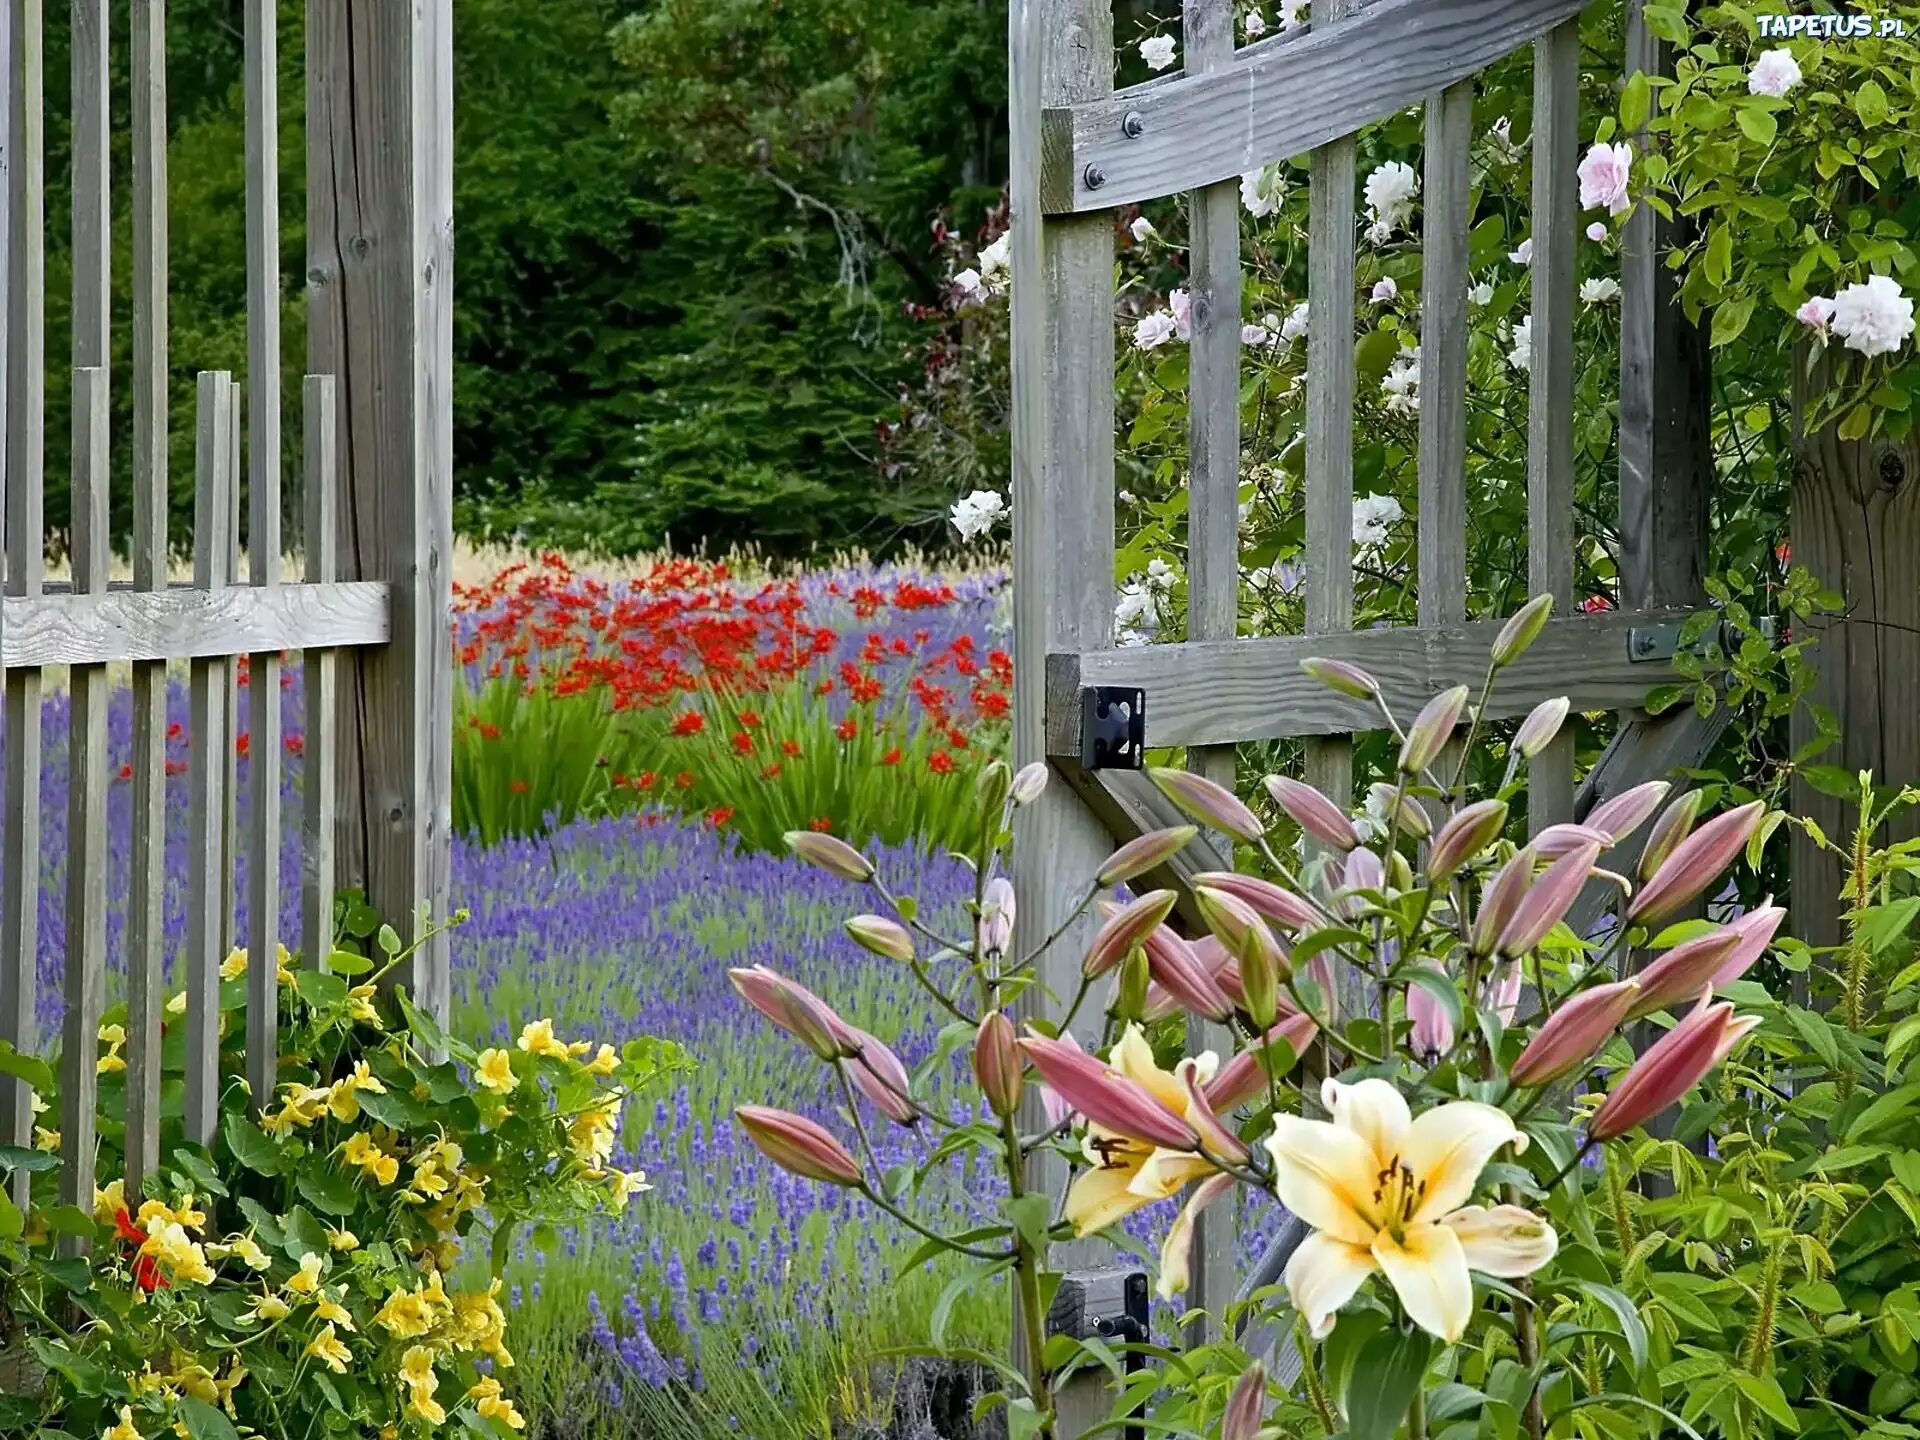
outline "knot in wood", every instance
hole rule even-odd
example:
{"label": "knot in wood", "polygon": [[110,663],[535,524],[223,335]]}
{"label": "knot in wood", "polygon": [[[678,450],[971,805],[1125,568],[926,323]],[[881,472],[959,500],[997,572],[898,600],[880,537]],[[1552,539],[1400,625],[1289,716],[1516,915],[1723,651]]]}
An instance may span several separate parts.
{"label": "knot in wood", "polygon": [[372,246],[370,238],[363,234],[355,234],[350,238],[348,247],[350,251],[356,258],[363,259],[370,253]]}
{"label": "knot in wood", "polygon": [[1904,460],[1897,450],[1889,450],[1881,456],[1878,469],[1880,481],[1884,488],[1890,491],[1898,489],[1906,480],[1906,468]]}

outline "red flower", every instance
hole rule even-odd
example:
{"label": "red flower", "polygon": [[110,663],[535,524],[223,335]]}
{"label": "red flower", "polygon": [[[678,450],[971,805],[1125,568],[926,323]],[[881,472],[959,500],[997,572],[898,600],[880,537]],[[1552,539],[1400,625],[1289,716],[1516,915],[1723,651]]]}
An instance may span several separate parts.
{"label": "red flower", "polygon": [[671,733],[676,736],[685,737],[700,734],[705,726],[705,716],[697,711],[686,711],[677,716],[671,728]]}
{"label": "red flower", "polygon": [[284,748],[289,755],[296,757],[302,756],[304,752],[304,737],[297,732],[286,736],[284,740]]}
{"label": "red flower", "polygon": [[677,787],[683,790],[692,788],[696,782],[694,775],[689,771],[683,770],[675,776],[675,783]]}
{"label": "red flower", "polygon": [[1595,613],[1612,609],[1613,605],[1609,597],[1602,594],[1595,594],[1580,603],[1579,609],[1586,613]]}
{"label": "red flower", "polygon": [[781,774],[782,768],[781,762],[775,761],[763,766],[761,773],[761,778],[769,780],[776,779]]}
{"label": "red flower", "polygon": [[1792,554],[1792,548],[1790,539],[1784,539],[1776,546],[1775,554],[1778,563],[1784,569],[1790,567]]}
{"label": "red flower", "polygon": [[853,719],[847,718],[840,722],[836,729],[837,737],[844,741],[850,741],[857,738],[859,731],[858,726]]}
{"label": "red flower", "polygon": [[169,776],[184,775],[188,769],[188,764],[184,761],[168,760],[165,767],[165,773]]}
{"label": "red flower", "polygon": [[515,778],[511,780],[509,786],[510,792],[516,795],[523,795],[529,793],[530,787],[528,783],[522,779]]}
{"label": "red flower", "polygon": [[244,758],[250,754],[250,733],[243,732],[238,735],[235,743],[235,747],[237,755]]}
{"label": "red flower", "polygon": [[635,783],[637,788],[644,791],[652,790],[658,778],[654,771],[643,771]]}
{"label": "red flower", "polygon": [[133,768],[130,763],[124,763],[119,767],[118,778],[123,781],[131,780],[133,772]]}
{"label": "red flower", "polygon": [[749,709],[740,711],[739,722],[744,729],[750,730],[759,726],[763,723],[762,718],[756,711]]}
{"label": "red flower", "polygon": [[180,739],[183,732],[180,722],[174,722],[168,725],[166,732],[166,739],[170,741]]}
{"label": "red flower", "polygon": [[742,730],[734,734],[730,739],[731,746],[738,754],[745,755],[751,753],[753,746],[752,736],[746,731]]}
{"label": "red flower", "polygon": [[156,1289],[168,1287],[170,1282],[160,1273],[156,1260],[152,1257],[138,1253],[140,1247],[146,1243],[148,1235],[133,1222],[127,1209],[122,1207],[115,1210],[115,1230],[118,1237],[129,1245],[132,1252],[132,1273],[135,1284],[142,1290],[150,1293]]}
{"label": "red flower", "polygon": [[928,758],[928,768],[935,773],[944,775],[950,773],[954,767],[952,757],[945,751],[936,750]]}
{"label": "red flower", "polygon": [[887,750],[880,760],[880,764],[884,766],[891,766],[898,765],[903,758],[902,751],[897,745]]}
{"label": "red flower", "polygon": [[812,820],[809,824],[809,830],[816,832],[829,832],[832,827],[832,821],[830,817],[822,816]]}
{"label": "red flower", "polygon": [[726,824],[736,811],[730,807],[716,807],[707,812],[706,821],[712,828],[718,828]]}
{"label": "red flower", "polygon": [[783,740],[781,747],[784,754],[790,758],[798,758],[801,754],[801,748],[798,742],[791,739]]}

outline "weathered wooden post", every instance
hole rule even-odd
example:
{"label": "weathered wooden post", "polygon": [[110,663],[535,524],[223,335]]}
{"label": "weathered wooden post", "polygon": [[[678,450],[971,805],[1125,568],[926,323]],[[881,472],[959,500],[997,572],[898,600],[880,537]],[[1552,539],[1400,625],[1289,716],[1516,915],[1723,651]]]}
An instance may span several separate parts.
{"label": "weathered wooden post", "polygon": [[[310,0],[307,13],[309,371],[337,378],[339,426],[337,453],[347,503],[340,510],[339,578],[391,583],[392,642],[343,662],[339,690],[341,803],[337,830],[340,884],[364,886],[372,905],[405,934],[423,903],[439,924],[449,909],[452,664],[448,630],[451,548],[452,0]],[[449,1002],[447,939],[432,939],[396,977],[430,1013],[445,1016]]]}

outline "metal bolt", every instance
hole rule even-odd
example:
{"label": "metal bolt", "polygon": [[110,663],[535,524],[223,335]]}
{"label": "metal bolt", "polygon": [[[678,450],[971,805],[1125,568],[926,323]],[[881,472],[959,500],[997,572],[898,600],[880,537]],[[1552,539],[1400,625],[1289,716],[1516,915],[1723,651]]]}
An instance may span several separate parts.
{"label": "metal bolt", "polygon": [[1657,637],[1650,631],[1637,631],[1633,637],[1635,652],[1643,655],[1652,653],[1657,645]]}
{"label": "metal bolt", "polygon": [[1123,135],[1130,139],[1139,138],[1144,132],[1145,126],[1143,117],[1136,111],[1129,111],[1124,116],[1121,125]]}
{"label": "metal bolt", "polygon": [[1090,190],[1101,188],[1106,183],[1106,177],[1103,169],[1096,164],[1088,164],[1083,173],[1083,181],[1086,188]]}

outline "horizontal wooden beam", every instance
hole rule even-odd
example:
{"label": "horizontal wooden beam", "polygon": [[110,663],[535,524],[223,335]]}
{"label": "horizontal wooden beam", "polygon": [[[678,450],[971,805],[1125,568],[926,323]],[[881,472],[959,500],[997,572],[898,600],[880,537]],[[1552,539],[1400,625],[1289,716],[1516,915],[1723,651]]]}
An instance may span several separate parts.
{"label": "horizontal wooden beam", "polygon": [[[1057,773],[1077,792],[1115,838],[1116,846],[1148,832],[1192,823],[1143,773],[1123,770],[1088,771],[1073,757],[1060,757],[1055,763]],[[1173,888],[1179,897],[1175,908],[1189,934],[1204,934],[1207,926],[1191,895],[1194,875],[1234,868],[1231,854],[1222,855],[1204,830],[1170,860],[1128,883],[1134,895],[1158,888]]]}
{"label": "horizontal wooden beam", "polygon": [[51,593],[41,596],[3,598],[4,625],[0,627],[0,667],[10,670],[134,661],[221,657],[243,654],[385,644],[391,634],[390,587],[382,581],[269,586],[233,586],[211,590],[179,585],[159,592],[119,588],[96,594]]}
{"label": "horizontal wooden beam", "polygon": [[1199,188],[1308,151],[1359,130],[1474,74],[1581,11],[1582,0],[1380,0],[1358,14],[1245,46],[1221,69],[1148,82],[1101,99],[1042,112],[1041,204],[1048,214],[1106,209]]}
{"label": "horizontal wooden beam", "polygon": [[[1451,626],[1386,628],[1308,637],[1247,638],[1050,655],[1048,662],[1047,728],[1050,754],[1079,755],[1081,690],[1116,685],[1145,689],[1147,745],[1157,747],[1214,744],[1294,736],[1347,734],[1383,728],[1374,706],[1333,692],[1301,671],[1300,661],[1317,655],[1361,665],[1374,676],[1394,714],[1408,721],[1429,697],[1452,684],[1466,683],[1478,689],[1500,621]],[[1566,694],[1577,711],[1631,709],[1641,705],[1649,689],[1672,678],[1669,661],[1633,661],[1628,652],[1633,628],[1682,624],[1690,611],[1604,612],[1550,621],[1527,652],[1499,676],[1488,718],[1515,718],[1545,699]]]}

